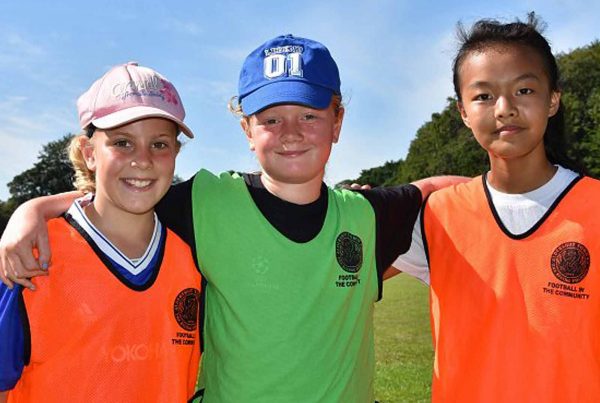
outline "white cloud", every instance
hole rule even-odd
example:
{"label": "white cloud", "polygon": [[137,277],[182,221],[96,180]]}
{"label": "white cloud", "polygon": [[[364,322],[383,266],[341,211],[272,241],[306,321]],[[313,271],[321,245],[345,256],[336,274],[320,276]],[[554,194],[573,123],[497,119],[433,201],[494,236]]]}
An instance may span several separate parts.
{"label": "white cloud", "polygon": [[44,57],[46,53],[42,47],[25,38],[24,36],[15,32],[7,32],[0,36],[0,71],[5,70],[15,70],[23,73],[32,71],[36,61]]}

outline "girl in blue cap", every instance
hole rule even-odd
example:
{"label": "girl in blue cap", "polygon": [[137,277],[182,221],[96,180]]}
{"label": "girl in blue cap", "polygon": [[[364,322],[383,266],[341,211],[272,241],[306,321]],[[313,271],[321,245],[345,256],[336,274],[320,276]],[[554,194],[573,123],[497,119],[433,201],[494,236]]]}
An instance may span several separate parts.
{"label": "girl in blue cap", "polygon": [[[158,214],[165,223],[195,248],[199,265],[207,282],[203,366],[206,402],[364,402],[374,401],[373,383],[374,369],[373,305],[381,296],[383,272],[410,245],[412,228],[423,198],[436,188],[451,183],[451,178],[432,178],[408,185],[359,193],[328,188],[323,182],[325,167],[333,145],[339,138],[344,115],[338,68],[326,47],[312,40],[287,35],[275,38],[261,45],[246,58],[240,76],[237,103],[233,107],[241,116],[241,125],[261,165],[260,174],[215,174],[202,170],[187,182],[174,187],[160,204]],[[51,207],[60,211],[59,202]]]}

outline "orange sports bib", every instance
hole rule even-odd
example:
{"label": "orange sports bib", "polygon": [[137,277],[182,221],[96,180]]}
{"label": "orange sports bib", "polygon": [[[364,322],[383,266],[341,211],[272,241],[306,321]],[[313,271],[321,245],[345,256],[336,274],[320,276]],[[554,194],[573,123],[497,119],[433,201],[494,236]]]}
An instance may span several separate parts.
{"label": "orange sports bib", "polygon": [[135,290],[122,283],[104,264],[80,234],[63,219],[55,219],[48,224],[53,254],[53,263],[50,276],[34,278],[38,291],[23,290],[23,295],[31,332],[31,358],[14,390],[9,392],[9,402],[185,402],[193,395],[197,374],[200,351],[198,321],[198,311],[200,276],[193,262],[189,247],[174,234],[168,231],[161,266],[155,279],[146,289]]}
{"label": "orange sports bib", "polygon": [[424,209],[423,224],[431,274],[431,315],[435,352],[433,402],[597,402],[600,398],[600,218],[596,203],[600,198],[600,182],[585,177],[568,190],[542,221],[528,233],[519,237],[510,236],[498,223],[484,190],[482,178],[477,178],[467,184],[433,193]]}

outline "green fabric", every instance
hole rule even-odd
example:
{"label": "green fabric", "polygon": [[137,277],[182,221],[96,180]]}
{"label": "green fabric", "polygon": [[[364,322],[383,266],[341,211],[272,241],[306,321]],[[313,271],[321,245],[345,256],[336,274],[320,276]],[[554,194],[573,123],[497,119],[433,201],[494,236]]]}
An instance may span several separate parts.
{"label": "green fabric", "polygon": [[[374,367],[373,312],[377,294],[377,276],[375,262],[375,215],[369,202],[360,195],[349,191],[329,190],[326,221],[320,233],[310,242],[301,244],[289,240],[272,227],[255,205],[241,176],[224,173],[218,177],[206,171],[199,171],[193,185],[193,209],[195,236],[199,264],[208,284],[206,291],[205,345],[203,367],[206,390],[204,402],[210,403],[241,402],[246,403],[372,402]],[[350,240],[359,238],[362,243],[362,263],[355,273],[359,248]],[[336,257],[336,243],[338,250],[345,251],[343,263],[351,271],[343,270]]]}

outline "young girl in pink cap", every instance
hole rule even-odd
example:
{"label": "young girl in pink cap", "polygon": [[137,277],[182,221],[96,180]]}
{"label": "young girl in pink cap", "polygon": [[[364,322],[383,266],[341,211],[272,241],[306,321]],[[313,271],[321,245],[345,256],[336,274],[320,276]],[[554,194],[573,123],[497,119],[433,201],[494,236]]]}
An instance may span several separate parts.
{"label": "young girl in pink cap", "polygon": [[53,248],[52,277],[33,278],[37,291],[0,286],[0,332],[3,338],[0,349],[0,401],[19,402],[43,401],[48,402],[132,402],[137,401],[184,402],[193,397],[200,353],[198,317],[201,277],[194,263],[188,245],[160,223],[153,208],[170,187],[180,144],[176,137],[180,131],[192,138],[192,133],[183,122],[185,112],[176,90],[165,78],[151,69],[131,63],[114,67],[77,100],[81,127],[86,133],[73,138],[70,148],[70,158],[75,169],[77,190],[88,194],[75,201],[63,217],[49,220],[49,241]]}

